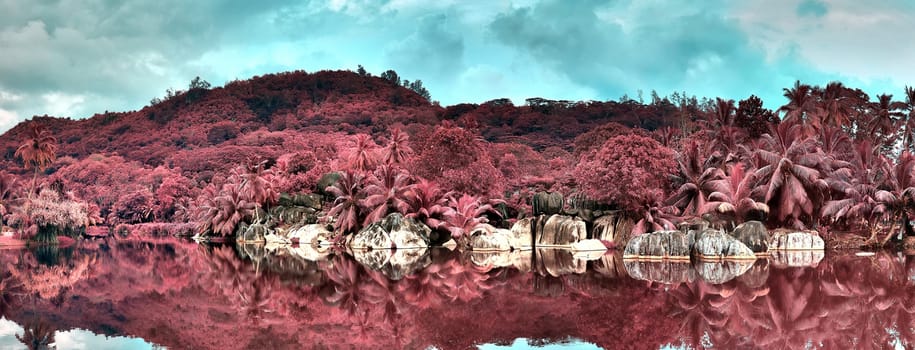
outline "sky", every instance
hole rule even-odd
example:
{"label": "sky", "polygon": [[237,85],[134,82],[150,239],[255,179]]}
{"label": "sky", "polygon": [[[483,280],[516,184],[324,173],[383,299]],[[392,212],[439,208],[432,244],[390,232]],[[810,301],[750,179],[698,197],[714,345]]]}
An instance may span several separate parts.
{"label": "sky", "polygon": [[698,2],[671,0],[617,0],[613,1],[565,0],[372,0],[260,1],[238,0],[80,1],[0,0],[0,133],[36,114],[83,119],[102,112],[138,110],[170,88],[184,89],[196,75],[219,87],[231,80],[290,70],[356,69],[360,64],[375,75],[392,68],[404,79],[420,79],[440,104],[475,103],[506,97],[520,105],[528,97],[575,100],[618,100],[624,93],[635,99],[641,89],[646,99],[653,89],[663,96],[678,91],[700,96],[742,99],[754,94],[762,97],[768,109],[783,105],[782,89],[798,81],[818,85],[837,80],[872,94],[889,93],[900,99],[905,85],[915,85],[915,46],[909,33],[915,32],[915,2],[906,0],[865,1],[853,0],[710,0]]}

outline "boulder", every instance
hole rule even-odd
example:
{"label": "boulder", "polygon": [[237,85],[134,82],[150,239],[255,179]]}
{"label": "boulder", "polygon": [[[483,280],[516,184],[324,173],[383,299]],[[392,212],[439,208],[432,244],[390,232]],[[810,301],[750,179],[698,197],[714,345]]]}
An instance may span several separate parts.
{"label": "boulder", "polygon": [[542,216],[537,217],[534,227],[534,231],[536,235],[535,246],[543,246],[547,247],[552,246],[567,247],[580,240],[587,238],[587,230],[585,222],[579,218],[562,215],[552,215],[548,217]]}
{"label": "boulder", "polygon": [[773,233],[768,242],[769,251],[776,250],[825,250],[825,241],[814,231],[792,231],[780,229]]}
{"label": "boulder", "polygon": [[511,243],[512,237],[512,230],[497,229],[487,224],[482,224],[475,228],[471,233],[470,245],[472,250],[481,252],[488,251],[508,251],[512,249]]}
{"label": "boulder", "polygon": [[737,226],[732,233],[733,236],[748,247],[755,253],[767,253],[769,249],[768,247],[769,233],[764,224],[758,221],[747,221]]}
{"label": "boulder", "polygon": [[631,238],[624,249],[623,258],[628,259],[661,260],[690,260],[690,248],[687,235],[679,231],[658,231],[656,232],[642,234]]}
{"label": "boulder", "polygon": [[816,267],[825,256],[824,250],[772,250],[769,257],[770,261],[777,267]]}
{"label": "boulder", "polygon": [[244,227],[244,231],[241,235],[236,237],[236,241],[242,243],[265,243],[266,241],[265,237],[269,234],[273,234],[273,231],[269,229],[266,225],[260,224],[252,224]]}
{"label": "boulder", "polygon": [[761,291],[765,286],[768,280],[769,274],[769,259],[757,259],[752,267],[746,272],[738,277],[737,281],[752,290],[757,291]]}
{"label": "boulder", "polygon": [[297,194],[293,196],[292,201],[295,206],[296,206],[318,210],[322,209],[323,204],[323,200],[322,196],[318,194],[309,193],[307,194]]}
{"label": "boulder", "polygon": [[654,261],[624,260],[623,264],[629,276],[635,279],[661,283],[666,284],[691,283],[696,279],[695,275],[695,271],[688,262],[668,261]]}
{"label": "boulder", "polygon": [[476,266],[488,268],[493,268],[508,267],[513,265],[512,252],[510,251],[479,251],[475,250],[475,251],[470,252],[470,261]]}
{"label": "boulder", "polygon": [[629,238],[633,225],[632,220],[624,218],[620,212],[610,212],[599,217],[593,221],[593,226],[589,238],[613,242],[620,246],[624,245]]}
{"label": "boulder", "polygon": [[355,250],[360,249],[421,248],[425,248],[429,246],[429,235],[431,230],[426,226],[402,215],[398,213],[392,213],[380,221],[373,223],[359,231],[350,241],[350,247]]}
{"label": "boulder", "polygon": [[324,246],[328,245],[334,234],[327,226],[316,224],[308,224],[295,229],[290,230],[287,234],[287,238],[293,243],[298,243],[299,245],[318,246]]}
{"label": "boulder", "polygon": [[755,261],[746,260],[734,260],[715,262],[698,262],[694,267],[701,278],[707,282],[713,284],[722,284],[742,275],[752,268]]}
{"label": "boulder", "polygon": [[327,187],[334,186],[339,180],[342,176],[342,174],[338,172],[332,172],[323,175],[316,184],[316,188],[319,194],[323,195],[327,199],[331,199],[334,197],[333,194],[326,190]]}
{"label": "boulder", "polygon": [[280,223],[287,225],[299,225],[312,224],[317,222],[317,213],[315,209],[299,206],[284,206],[280,205],[270,209],[270,214],[271,218]]}
{"label": "boulder", "polygon": [[570,274],[582,274],[586,272],[587,268],[587,262],[575,258],[572,251],[565,249],[543,248],[538,248],[536,251],[537,257],[536,262],[538,263],[537,270],[540,275],[557,277]]}
{"label": "boulder", "polygon": [[432,260],[428,248],[418,248],[414,249],[403,249],[389,250],[385,249],[365,250],[353,250],[353,256],[358,262],[370,269],[382,272],[388,278],[392,280],[399,280],[406,276],[421,270],[431,264]]}
{"label": "boulder", "polygon": [[[270,233],[264,236],[266,244],[270,246],[280,246],[292,244],[290,240],[284,236],[273,233]],[[272,249],[269,246],[268,249]]]}
{"label": "boulder", "polygon": [[562,194],[557,192],[537,192],[532,199],[533,214],[534,216],[543,215],[551,215],[558,214],[562,212],[564,202]]}
{"label": "boulder", "polygon": [[574,251],[593,251],[604,252],[608,249],[605,244],[599,240],[595,239],[587,239],[572,244],[571,249]]}
{"label": "boulder", "polygon": [[694,254],[701,260],[756,260],[755,254],[751,249],[735,238],[723,232],[713,229],[709,229],[702,232],[700,236],[695,242],[693,249]]}
{"label": "boulder", "polygon": [[532,226],[535,221],[533,218],[526,218],[516,221],[511,228],[511,239],[510,244],[513,249],[532,249],[533,245]]}
{"label": "boulder", "polygon": [[614,278],[625,276],[627,274],[625,266],[624,266],[621,252],[615,250],[615,252],[603,254],[600,259],[593,263],[593,269],[599,274]]}

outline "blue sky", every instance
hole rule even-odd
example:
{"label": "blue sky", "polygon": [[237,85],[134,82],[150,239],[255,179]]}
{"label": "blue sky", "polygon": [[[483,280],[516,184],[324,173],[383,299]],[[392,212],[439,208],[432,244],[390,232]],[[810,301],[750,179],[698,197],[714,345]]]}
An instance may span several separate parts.
{"label": "blue sky", "polygon": [[507,97],[520,104],[527,97],[579,100],[607,100],[654,89],[664,96],[678,90],[700,96],[742,99],[753,93],[762,97],[770,109],[782,105],[781,89],[798,80],[816,85],[837,79],[872,94],[887,92],[901,97],[903,85],[915,85],[915,47],[909,33],[915,32],[915,2],[905,0],[870,2],[851,0],[714,0],[695,2],[651,0],[630,1],[504,0],[421,0],[203,1],[48,1],[0,0],[0,132],[35,114],[84,118],[98,112],[139,109],[170,87],[183,88],[197,75],[218,86],[231,80],[287,70],[353,69],[360,63],[375,74],[394,68],[404,79],[422,79],[434,98],[445,105]]}

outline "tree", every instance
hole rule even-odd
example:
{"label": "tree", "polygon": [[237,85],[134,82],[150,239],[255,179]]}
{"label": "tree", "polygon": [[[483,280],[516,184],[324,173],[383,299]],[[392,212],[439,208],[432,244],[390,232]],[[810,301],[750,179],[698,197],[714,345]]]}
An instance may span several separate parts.
{"label": "tree", "polygon": [[599,148],[584,156],[575,171],[578,175],[577,182],[587,196],[598,201],[613,204],[631,213],[635,213],[643,207],[643,197],[657,191],[666,192],[670,186],[670,176],[677,171],[674,152],[651,138],[635,135],[620,135],[609,139]]}
{"label": "tree", "polygon": [[763,103],[761,99],[754,95],[752,95],[746,99],[739,101],[735,119],[735,125],[746,130],[747,134],[752,138],[756,138],[767,132],[770,124],[778,124],[779,120],[775,113],[768,109],[763,108]]}
{"label": "tree", "polygon": [[403,81],[403,85],[423,97],[426,101],[431,101],[431,95],[427,89],[423,85],[422,81],[417,79],[417,80],[410,82],[406,80]]}
{"label": "tree", "polygon": [[435,183],[421,178],[418,182],[410,186],[405,195],[408,206],[405,216],[424,223],[432,229],[437,230],[443,229],[447,227],[446,218],[451,217],[453,209],[447,206],[448,202],[448,198],[452,196],[452,192],[445,192]]}
{"label": "tree", "polygon": [[446,190],[460,192],[475,195],[501,197],[506,182],[501,172],[495,166],[485,146],[485,141],[481,141],[475,133],[449,123],[444,123],[439,126],[419,145],[416,156],[411,163],[411,170],[414,175],[437,183]]}
{"label": "tree", "polygon": [[450,205],[453,209],[447,219],[452,238],[458,241],[465,241],[470,232],[479,225],[488,222],[485,213],[492,211],[491,205],[483,203],[479,197],[464,194],[457,198],[453,198],[449,201]]}
{"label": "tree", "polygon": [[26,168],[31,167],[34,172],[33,178],[28,195],[30,200],[36,184],[38,172],[44,169],[56,160],[57,144],[57,139],[44,127],[32,121],[29,135],[27,139],[23,144],[19,146],[15,152],[15,156],[21,158]]}
{"label": "tree", "polygon": [[396,85],[401,85],[401,81],[400,78],[397,73],[393,70],[387,70],[380,75],[381,78],[390,82]]}
{"label": "tree", "polygon": [[871,138],[883,149],[887,150],[893,147],[896,141],[897,125],[897,118],[902,118],[905,114],[900,111],[906,106],[903,102],[892,101],[892,95],[885,94],[881,94],[876,101],[869,104],[870,117],[867,123],[867,135]]}
{"label": "tree", "polygon": [[804,134],[801,124],[787,121],[773,127],[769,133],[762,136],[764,148],[757,150],[755,154],[762,166],[756,170],[756,175],[763,182],[760,189],[768,206],[775,209],[777,214],[776,218],[779,222],[789,224],[800,228],[804,227],[803,218],[811,218],[818,204],[820,190],[825,189],[826,185],[821,179],[821,175],[817,168],[825,158],[823,154],[817,151],[815,141]]}
{"label": "tree", "polygon": [[765,216],[769,213],[769,208],[765,203],[757,202],[753,196],[753,191],[757,183],[757,177],[754,169],[747,169],[743,163],[738,163],[729,166],[725,177],[714,181],[714,184],[709,186],[717,190],[709,195],[709,200],[708,207],[715,207],[717,211],[722,213],[733,212],[737,218],[745,220],[753,220],[764,221]]}
{"label": "tree", "polygon": [[698,142],[692,141],[687,144],[684,151],[677,156],[677,165],[678,171],[673,178],[673,182],[678,188],[674,194],[668,199],[668,203],[678,208],[682,215],[700,215],[710,210],[707,205],[709,197],[712,193],[720,190],[716,185],[718,180],[724,178],[725,174],[719,166],[723,160],[719,152],[714,152],[706,145],[702,145]]}
{"label": "tree", "polygon": [[376,171],[368,180],[368,184],[365,189],[366,196],[362,201],[361,205],[369,211],[365,218],[363,225],[368,225],[373,222],[381,220],[389,213],[394,212],[398,212],[402,213],[406,212],[409,205],[406,199],[406,194],[409,188],[410,177],[406,172],[398,168],[387,165],[382,165]]}
{"label": "tree", "polygon": [[905,88],[905,98],[904,109],[908,111],[903,116],[902,134],[903,140],[903,149],[911,152],[915,151],[915,88],[907,86]]}
{"label": "tree", "polygon": [[383,151],[383,160],[385,164],[394,165],[404,164],[412,153],[409,141],[409,135],[396,128],[392,130],[389,142]]}
{"label": "tree", "polygon": [[854,149],[853,158],[848,167],[842,167],[831,172],[826,180],[832,190],[839,195],[826,202],[821,210],[821,216],[829,219],[834,223],[841,220],[858,227],[871,227],[871,240],[876,236],[877,229],[876,220],[882,213],[883,209],[875,198],[878,187],[888,175],[884,173],[885,159],[880,156],[876,149],[868,140],[862,140],[857,143]]}
{"label": "tree", "polygon": [[787,104],[779,108],[778,112],[785,112],[784,122],[788,122],[803,123],[807,122],[808,114],[814,110],[815,106],[815,99],[812,95],[813,89],[808,85],[799,83],[801,82],[797,80],[792,88],[783,88],[784,96],[789,100]]}
{"label": "tree", "polygon": [[347,170],[343,175],[334,185],[327,188],[327,191],[334,195],[336,198],[331,209],[328,214],[336,219],[335,223],[335,227],[338,233],[343,234],[354,232],[359,228],[360,221],[360,206],[364,195],[362,190],[363,184],[363,175],[356,173]]}
{"label": "tree", "polygon": [[377,155],[376,154],[377,146],[369,134],[357,134],[355,137],[355,144],[351,151],[349,163],[349,168],[362,173],[373,171],[376,164]]}
{"label": "tree", "polygon": [[272,205],[276,202],[278,195],[274,189],[271,181],[268,181],[268,176],[272,175],[272,170],[266,168],[267,161],[265,160],[254,164],[247,164],[234,170],[233,173],[235,184],[238,188],[238,192],[245,200],[245,201],[254,205],[257,219],[260,220],[258,212],[260,207]]}

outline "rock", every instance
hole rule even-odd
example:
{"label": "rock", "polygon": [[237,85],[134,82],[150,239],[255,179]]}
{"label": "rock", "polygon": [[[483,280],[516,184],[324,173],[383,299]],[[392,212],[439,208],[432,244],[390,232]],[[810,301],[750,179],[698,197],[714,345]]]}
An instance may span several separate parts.
{"label": "rock", "polygon": [[717,230],[711,229],[701,232],[701,237],[696,240],[693,249],[694,254],[701,260],[755,260],[756,256],[752,250],[734,237]]}
{"label": "rock", "polygon": [[391,249],[395,247],[388,232],[380,224],[376,223],[362,229],[351,239],[350,244],[351,249],[355,250],[376,249]]}
{"label": "rock", "polygon": [[368,226],[359,231],[352,239],[350,243],[351,249],[371,249],[410,248],[429,247],[429,235],[431,230],[428,227],[409,218],[404,218],[400,213],[392,213],[383,219]]}
{"label": "rock", "polygon": [[449,239],[449,240],[442,244],[442,247],[452,251],[457,248],[457,244],[453,239]]}
{"label": "rock", "polygon": [[274,233],[266,225],[260,224],[252,224],[245,227],[243,234],[240,236],[236,237],[237,242],[246,243],[266,243],[265,236]]}
{"label": "rock", "polygon": [[304,244],[301,244],[293,246],[287,246],[286,248],[290,254],[305,260],[310,261],[318,261],[325,260],[330,253],[329,249],[323,247]]}
{"label": "rock", "polygon": [[690,248],[687,235],[679,231],[658,231],[656,232],[642,234],[631,238],[624,249],[623,258],[628,259],[661,260],[690,260]]}
{"label": "rock", "polygon": [[758,221],[747,221],[737,226],[734,230],[732,234],[735,238],[751,249],[755,253],[767,253],[769,249],[768,247],[769,233],[764,224]]}
{"label": "rock", "polygon": [[632,221],[622,216],[620,212],[610,212],[594,220],[592,229],[589,238],[613,242],[618,246],[622,246],[628,241],[633,225]]}
{"label": "rock", "polygon": [[571,251],[566,249],[538,248],[537,253],[538,272],[542,275],[547,275],[555,277],[571,274],[582,274],[586,272],[587,268],[587,262],[582,260],[576,259]]}
{"label": "rock", "polygon": [[298,243],[299,245],[320,246],[325,242],[329,242],[334,235],[325,225],[313,224],[309,224],[289,231],[286,237],[293,243]]}
{"label": "rock", "polygon": [[533,247],[532,225],[535,220],[531,218],[526,218],[516,221],[511,228],[511,236],[510,244],[513,249],[532,249]]}
{"label": "rock", "polygon": [[563,208],[563,197],[561,193],[555,192],[537,192],[532,199],[533,214],[534,216],[543,215],[552,215],[561,213]]}
{"label": "rock", "polygon": [[266,244],[273,246],[277,246],[288,245],[292,242],[287,238],[277,234],[270,233],[264,236]]}
{"label": "rock", "polygon": [[511,230],[497,229],[487,224],[480,225],[471,232],[471,238],[470,243],[472,251],[507,251],[511,250],[511,243],[512,235]]}
{"label": "rock", "polygon": [[588,251],[573,251],[573,257],[578,260],[585,261],[592,261],[600,259],[607,251],[596,251],[592,250]]}
{"label": "rock", "polygon": [[432,263],[432,259],[428,249],[424,247],[422,248],[399,248],[393,251],[389,259],[389,264],[383,267],[381,271],[386,276],[393,280],[399,280],[406,276],[413,274],[424,269]]}
{"label": "rock", "polygon": [[416,249],[403,249],[389,250],[385,249],[365,250],[353,250],[353,257],[361,264],[372,270],[380,271],[387,277],[392,280],[399,280],[406,276],[414,273],[425,268],[432,263],[431,256],[427,248],[420,248]]}
{"label": "rock", "polygon": [[616,251],[611,253],[606,253],[598,260],[594,262],[593,269],[598,273],[602,275],[615,278],[625,276],[627,273],[625,266],[623,265],[622,252]]}
{"label": "rock", "polygon": [[769,271],[769,259],[757,259],[752,267],[746,272],[741,275],[737,278],[738,282],[755,291],[761,291],[768,281]]}
{"label": "rock", "polygon": [[687,233],[690,231],[696,231],[700,232],[705,230],[709,228],[711,224],[707,220],[700,218],[694,218],[682,222],[677,225],[678,230]]}
{"label": "rock", "polygon": [[351,252],[356,261],[370,269],[375,270],[381,270],[389,261],[391,254],[391,250],[387,249],[355,249]]}
{"label": "rock", "polygon": [[327,187],[334,186],[339,180],[342,176],[342,174],[338,172],[332,172],[323,175],[316,184],[317,192],[325,196],[325,198],[332,198],[333,194],[329,193],[326,189]]}
{"label": "rock", "polygon": [[496,268],[513,266],[512,251],[475,251],[470,252],[470,259],[473,264],[480,267]]}
{"label": "rock", "polygon": [[317,217],[315,209],[298,206],[284,206],[280,205],[270,209],[270,214],[271,218],[283,224],[292,226],[310,224],[316,223],[318,218]]}
{"label": "rock", "polygon": [[825,250],[825,243],[821,237],[814,231],[804,231],[802,232],[780,229],[775,231],[769,240],[768,245],[770,251],[775,250]]}
{"label": "rock", "polygon": [[623,264],[629,276],[635,279],[650,281],[666,284],[689,283],[693,282],[696,278],[695,271],[688,262],[668,261],[654,261],[624,260]]}
{"label": "rock", "polygon": [[701,278],[709,283],[714,284],[721,284],[727,282],[744,274],[753,266],[755,261],[746,260],[734,260],[715,262],[698,262],[694,267]]}
{"label": "rock", "polygon": [[292,201],[295,206],[298,206],[318,210],[322,209],[323,203],[323,199],[321,195],[309,193],[307,194],[298,194],[292,197]]}
{"label": "rock", "polygon": [[535,246],[554,246],[567,247],[574,243],[587,238],[587,230],[585,222],[578,218],[561,215],[552,215],[548,217],[542,216],[537,217],[534,227],[534,232],[536,236]]}
{"label": "rock", "polygon": [[771,250],[769,258],[776,267],[814,267],[818,266],[819,262],[823,260],[825,254],[823,250]]}
{"label": "rock", "polygon": [[587,239],[572,244],[571,249],[574,251],[591,251],[606,252],[607,248],[604,243],[599,240],[595,239]]}

